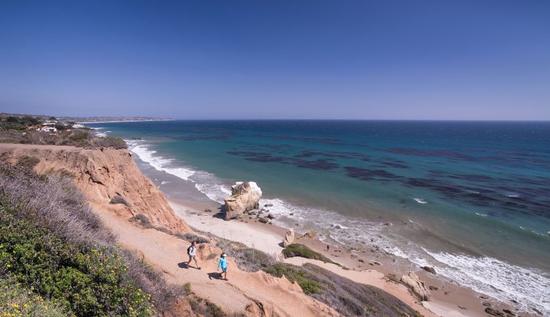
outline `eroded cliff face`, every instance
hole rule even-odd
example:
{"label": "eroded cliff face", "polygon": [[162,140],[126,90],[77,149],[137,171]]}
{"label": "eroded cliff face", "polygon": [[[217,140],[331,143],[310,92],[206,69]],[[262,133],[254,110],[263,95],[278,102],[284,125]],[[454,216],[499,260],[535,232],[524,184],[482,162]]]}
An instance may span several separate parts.
{"label": "eroded cliff face", "polygon": [[112,212],[119,216],[127,219],[140,214],[145,215],[153,226],[168,229],[174,233],[191,231],[184,221],[176,216],[162,192],[147,178],[140,171],[133,160],[129,151],[105,148],[101,150],[91,150],[66,146],[53,146],[10,144],[1,144],[0,149],[0,154],[2,158],[13,163],[26,156],[38,158],[39,162],[33,169],[39,174],[58,173],[71,175],[74,179],[76,186],[80,189],[92,206]]}

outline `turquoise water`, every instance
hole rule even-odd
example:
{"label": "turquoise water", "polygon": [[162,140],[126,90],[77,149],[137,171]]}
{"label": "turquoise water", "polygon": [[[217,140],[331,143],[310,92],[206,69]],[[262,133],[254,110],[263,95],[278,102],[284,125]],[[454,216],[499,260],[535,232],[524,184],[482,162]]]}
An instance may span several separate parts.
{"label": "turquoise water", "polygon": [[390,252],[419,264],[433,264],[443,276],[503,300],[517,300],[527,309],[531,307],[550,313],[550,216],[550,123],[425,122],[385,121],[166,121],[156,122],[94,124],[110,133],[124,137],[141,160],[162,171],[194,184],[197,190],[220,203],[228,192],[228,185],[240,180],[255,180],[264,192],[264,204],[274,205],[270,208],[282,225],[300,224],[302,229],[315,228],[326,238],[348,244],[374,242]]}

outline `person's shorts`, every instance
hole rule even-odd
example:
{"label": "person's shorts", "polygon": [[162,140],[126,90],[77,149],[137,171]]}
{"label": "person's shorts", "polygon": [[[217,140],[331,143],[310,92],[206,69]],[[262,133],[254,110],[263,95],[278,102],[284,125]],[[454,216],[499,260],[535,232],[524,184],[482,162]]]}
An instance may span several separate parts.
{"label": "person's shorts", "polygon": [[222,270],[221,268],[222,272],[226,273],[227,272],[227,268],[222,268]]}

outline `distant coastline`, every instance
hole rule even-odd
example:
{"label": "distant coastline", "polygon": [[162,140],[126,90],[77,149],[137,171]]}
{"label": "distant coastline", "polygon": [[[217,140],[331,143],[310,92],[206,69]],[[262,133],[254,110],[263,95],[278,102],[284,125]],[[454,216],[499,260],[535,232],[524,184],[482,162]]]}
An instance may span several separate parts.
{"label": "distant coastline", "polygon": [[90,118],[75,118],[72,120],[82,124],[103,123],[113,123],[136,122],[151,122],[168,121],[172,121],[177,120],[172,118],[159,118],[137,117],[126,118],[120,117],[114,117],[110,118],[102,117],[98,117],[96,118],[92,117]]}

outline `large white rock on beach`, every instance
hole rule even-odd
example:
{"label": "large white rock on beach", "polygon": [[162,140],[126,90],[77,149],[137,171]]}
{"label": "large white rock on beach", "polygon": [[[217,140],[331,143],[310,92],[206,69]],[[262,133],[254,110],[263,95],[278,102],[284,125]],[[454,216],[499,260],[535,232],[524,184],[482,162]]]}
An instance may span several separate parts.
{"label": "large white rock on beach", "polygon": [[421,301],[427,301],[429,298],[429,292],[422,281],[420,281],[417,275],[413,272],[409,272],[407,275],[403,275],[401,278],[401,282],[402,282],[411,289],[413,293],[417,296],[418,296]]}
{"label": "large white rock on beach", "polygon": [[259,201],[262,195],[262,192],[259,186],[254,182],[236,182],[232,187],[232,195],[224,200],[225,204],[224,203],[225,219],[227,220],[235,218],[247,211],[259,208]]}

